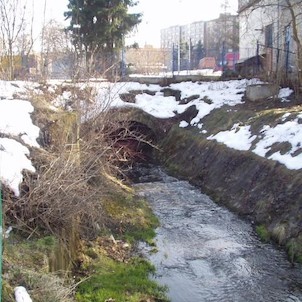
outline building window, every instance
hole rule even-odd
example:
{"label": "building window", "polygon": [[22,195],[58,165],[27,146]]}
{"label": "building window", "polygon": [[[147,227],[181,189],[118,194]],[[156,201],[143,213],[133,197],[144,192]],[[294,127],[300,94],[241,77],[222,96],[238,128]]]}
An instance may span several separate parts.
{"label": "building window", "polygon": [[271,24],[265,27],[265,46],[268,47],[273,47],[273,25]]}

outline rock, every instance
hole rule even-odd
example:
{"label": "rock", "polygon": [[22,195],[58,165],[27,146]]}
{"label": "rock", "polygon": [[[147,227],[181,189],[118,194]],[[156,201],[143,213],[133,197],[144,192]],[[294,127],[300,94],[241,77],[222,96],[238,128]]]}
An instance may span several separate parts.
{"label": "rock", "polygon": [[192,101],[197,99],[200,98],[200,95],[196,95],[198,94],[194,95],[193,95],[185,98],[180,101],[180,104],[187,104]]}
{"label": "rock", "polygon": [[198,112],[196,105],[193,105],[189,107],[182,113],[177,115],[172,119],[180,121],[184,120],[185,121],[189,124],[190,124],[191,120],[197,116]]}
{"label": "rock", "polygon": [[136,99],[136,94],[134,93],[122,93],[119,95],[122,100],[123,101],[129,103],[135,103]]}
{"label": "rock", "polygon": [[275,84],[263,83],[265,84],[255,84],[247,86],[246,93],[246,98],[250,101],[254,101],[263,100],[271,97],[275,97],[278,95],[279,91],[279,86]]}
{"label": "rock", "polygon": [[176,90],[169,88],[163,88],[163,89],[159,91],[162,92],[164,95],[164,97],[168,97],[171,96],[175,97],[176,101],[179,102],[180,102],[181,98],[181,92],[180,90]]}

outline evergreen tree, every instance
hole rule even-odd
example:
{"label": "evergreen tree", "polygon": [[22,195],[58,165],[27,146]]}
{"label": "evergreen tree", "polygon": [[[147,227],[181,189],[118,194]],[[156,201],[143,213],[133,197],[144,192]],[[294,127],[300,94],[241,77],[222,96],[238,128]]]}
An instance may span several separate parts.
{"label": "evergreen tree", "polygon": [[135,26],[141,22],[141,14],[128,14],[128,8],[137,5],[133,0],[69,0],[68,10],[65,14],[66,19],[70,19],[70,25],[67,29],[71,31],[73,43],[78,50],[84,50],[86,55],[86,61],[91,63],[94,59],[107,55],[113,56],[116,52],[120,50],[122,46],[124,36],[133,30]]}
{"label": "evergreen tree", "polygon": [[193,66],[194,68],[198,68],[199,64],[199,62],[205,55],[205,50],[203,45],[200,40],[199,40],[197,44],[193,47],[192,56],[192,60]]}

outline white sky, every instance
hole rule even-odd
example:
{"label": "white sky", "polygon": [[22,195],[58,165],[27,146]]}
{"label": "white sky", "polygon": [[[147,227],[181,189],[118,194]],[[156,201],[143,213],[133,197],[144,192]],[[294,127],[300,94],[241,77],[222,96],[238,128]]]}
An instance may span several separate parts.
{"label": "white sky", "polygon": [[[139,0],[139,4],[134,8],[131,9],[135,12],[142,12],[143,16],[142,23],[138,26],[138,30],[135,36],[128,40],[131,42],[138,42],[141,47],[148,44],[158,47],[160,43],[160,30],[167,27],[175,25],[182,25],[194,22],[195,21],[205,21],[217,18],[221,12],[225,12],[221,5],[226,1],[222,0],[151,0]],[[238,0],[228,0],[230,8],[229,11],[233,13],[237,11]]]}
{"label": "white sky", "polygon": [[[179,126],[186,127],[190,125],[198,128],[202,134],[207,135],[207,139],[217,141],[237,150],[248,150],[264,158],[276,142],[287,142],[293,147],[286,153],[275,152],[268,158],[284,164],[289,169],[302,169],[302,153],[298,153],[302,139],[302,126],[299,122],[302,118],[302,112],[287,113],[279,120],[275,128],[265,124],[257,136],[251,134],[250,125],[243,125],[235,124],[228,130],[212,135],[207,130],[203,124],[203,118],[211,113],[215,108],[219,108],[225,105],[234,106],[243,102],[242,96],[248,85],[259,81],[255,79],[250,80],[239,80],[220,82],[203,82],[199,83],[185,82],[170,85],[170,87],[181,91],[181,98],[186,98],[197,93],[200,97],[186,104],[181,104],[173,97],[164,97],[160,85],[146,85],[133,82],[121,83],[123,82],[113,83],[102,82],[94,85],[98,93],[95,101],[89,108],[91,113],[95,114],[102,108],[104,104],[108,105],[108,99],[112,100],[110,106],[130,106],[137,107],[159,118],[173,117],[176,113],[181,113],[194,104],[198,112],[197,116],[188,122],[182,121]],[[0,181],[12,189],[17,197],[19,193],[19,185],[23,180],[22,170],[35,171],[30,159],[28,146],[39,148],[37,141],[39,134],[39,128],[32,124],[31,115],[34,109],[30,101],[21,100],[13,98],[17,92],[25,100],[27,96],[26,90],[31,87],[38,94],[42,93],[35,83],[13,82],[0,81],[0,134],[4,134],[9,137],[0,137]],[[145,89],[155,91],[156,95],[142,94],[137,96],[135,103],[124,103],[118,95],[133,90],[143,90]],[[70,100],[70,94],[64,94],[60,97],[61,103],[57,99],[53,100],[52,104],[60,107]],[[292,91],[287,88],[283,88],[278,96],[286,99]],[[204,101],[205,96],[213,101],[210,103]],[[251,146],[257,137],[259,140],[255,146]],[[10,135],[19,137],[18,141],[13,139]]]}
{"label": "white sky", "polygon": [[[158,48],[160,41],[160,30],[170,26],[187,24],[196,21],[205,21],[217,18],[221,12],[224,12],[222,5],[226,0],[153,0],[138,0],[138,5],[130,9],[130,12],[138,12],[143,14],[142,22],[138,27],[136,31],[127,41],[128,45],[134,42],[138,42],[141,47],[148,43]],[[47,19],[54,18],[63,23],[64,19],[63,14],[67,9],[68,0],[46,0],[47,6]],[[45,0],[30,0],[34,2],[37,19],[40,19],[40,24],[42,23],[43,9]],[[230,8],[230,12],[236,13],[238,0],[228,0]]]}

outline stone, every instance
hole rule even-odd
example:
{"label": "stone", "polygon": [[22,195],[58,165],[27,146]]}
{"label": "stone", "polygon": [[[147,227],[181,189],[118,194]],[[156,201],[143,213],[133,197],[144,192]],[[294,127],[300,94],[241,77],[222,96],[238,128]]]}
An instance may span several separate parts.
{"label": "stone", "polygon": [[263,83],[265,84],[255,84],[247,86],[246,93],[246,98],[250,101],[254,101],[263,100],[267,99],[271,97],[275,97],[278,95],[279,91],[279,86],[275,84]]}

